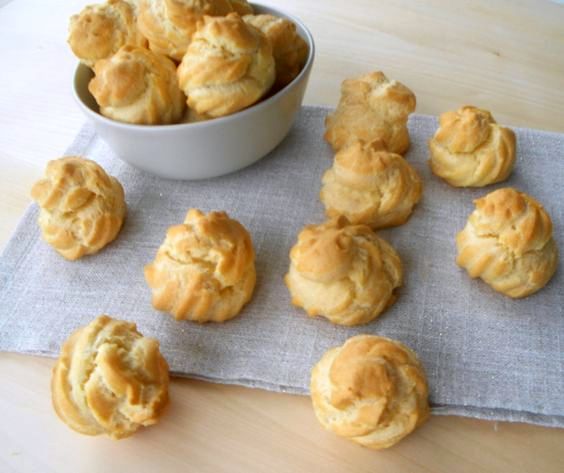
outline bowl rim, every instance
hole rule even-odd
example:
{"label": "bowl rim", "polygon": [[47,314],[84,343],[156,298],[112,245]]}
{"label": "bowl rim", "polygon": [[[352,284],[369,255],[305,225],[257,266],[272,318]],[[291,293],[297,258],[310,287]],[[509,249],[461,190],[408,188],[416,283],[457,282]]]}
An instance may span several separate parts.
{"label": "bowl rim", "polygon": [[259,3],[253,2],[248,2],[253,6],[257,6],[272,11],[265,14],[272,14],[271,12],[281,13],[299,26],[305,34],[309,49],[307,60],[299,74],[288,84],[273,95],[260,102],[242,110],[229,115],[199,122],[149,125],[134,124],[122,122],[105,117],[100,113],[93,110],[85,103],[77,90],[77,79],[80,68],[89,67],[79,62],[75,70],[72,86],[73,96],[85,114],[95,120],[99,120],[108,125],[132,131],[155,132],[161,132],[167,130],[178,130],[186,128],[194,129],[196,128],[223,124],[235,120],[239,119],[251,114],[258,113],[263,109],[268,107],[282,96],[286,94],[297,85],[310,70],[312,66],[315,54],[315,43],[312,34],[305,24],[298,18],[291,14],[273,7]]}

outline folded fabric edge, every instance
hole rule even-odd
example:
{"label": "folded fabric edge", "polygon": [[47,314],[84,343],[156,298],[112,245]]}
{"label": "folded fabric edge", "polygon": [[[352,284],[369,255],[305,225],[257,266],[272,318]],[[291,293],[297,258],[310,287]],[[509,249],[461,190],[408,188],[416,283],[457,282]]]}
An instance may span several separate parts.
{"label": "folded fabric edge", "polygon": [[[6,242],[1,249],[0,254],[0,271],[2,268],[2,264],[6,259],[6,255],[11,252],[15,252],[18,256],[17,260],[19,261],[19,256],[25,248],[22,242],[27,242],[32,240],[34,236],[32,233],[26,232],[24,230],[28,223],[29,218],[33,218],[37,216],[39,212],[38,206],[32,202],[26,208],[15,228]],[[17,240],[16,235],[24,235],[24,238]]]}
{"label": "folded fabric edge", "polygon": [[445,405],[432,405],[432,414],[437,415],[446,416],[450,415],[473,418],[481,420],[509,422],[514,423],[525,423],[555,428],[564,428],[564,416],[538,414],[525,411],[520,411],[498,408],[484,408],[473,406]]}
{"label": "folded fabric edge", "polygon": [[[433,415],[449,416],[448,415],[472,418],[481,420],[518,423],[525,423],[555,428],[564,428],[564,416],[539,414],[530,412],[498,408],[491,408],[466,405],[431,405],[431,410]],[[266,391],[305,396],[309,395],[309,390],[299,386],[279,384],[259,379],[243,378],[222,378],[191,373],[184,373],[171,371],[171,375],[176,377],[199,380],[216,384],[232,385],[255,389],[262,389]],[[31,351],[19,351],[11,350],[0,347],[0,353],[12,351],[21,354],[56,358],[57,354],[52,352],[39,350]]]}
{"label": "folded fabric edge", "polygon": [[83,150],[87,149],[93,140],[97,138],[97,135],[95,131],[94,127],[91,123],[87,121],[81,127],[78,133],[75,137],[71,144],[67,147],[65,151],[65,155],[77,154],[81,154]]}
{"label": "folded fabric edge", "polygon": [[[547,427],[560,428],[564,428],[564,416],[539,414],[523,411],[518,411],[506,409],[470,406],[448,405],[435,405],[431,404],[431,411],[433,415],[437,415],[446,416],[450,415],[464,417],[475,418],[481,420],[533,424]],[[217,378],[195,374],[187,374],[175,372],[170,372],[174,376],[185,378],[196,379],[217,384],[233,385],[256,389],[261,389],[273,392],[279,392],[287,394],[309,396],[309,390],[298,386],[285,385],[281,385],[262,380],[241,378],[229,379]]]}

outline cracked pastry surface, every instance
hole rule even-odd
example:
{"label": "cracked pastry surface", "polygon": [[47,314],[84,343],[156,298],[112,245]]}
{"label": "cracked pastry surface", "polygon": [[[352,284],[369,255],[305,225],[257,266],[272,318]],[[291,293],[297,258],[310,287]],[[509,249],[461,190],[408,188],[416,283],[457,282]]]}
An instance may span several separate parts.
{"label": "cracked pastry surface", "polygon": [[147,41],[137,28],[137,20],[134,6],[123,0],[109,0],[105,3],[86,6],[80,13],[70,18],[68,42],[73,52],[83,63],[92,68],[98,60],[107,58],[114,54],[121,47],[127,44],[145,46]]}
{"label": "cracked pastry surface", "polygon": [[271,15],[265,14],[259,15],[248,15],[244,17],[245,22],[261,30],[272,44],[273,52],[276,68],[276,73],[275,88],[281,88],[290,83],[300,72],[305,64],[308,54],[308,46],[304,39],[298,34],[295,24],[289,20]]}
{"label": "cracked pastry surface", "polygon": [[375,319],[396,300],[396,289],[401,286],[403,278],[401,261],[393,247],[379,237],[367,225],[351,225],[346,218],[342,216],[317,225],[308,225],[299,233],[297,242],[290,252],[290,268],[284,280],[291,294],[293,304],[304,309],[311,316],[323,316],[333,323],[343,325],[357,325],[367,323]]}
{"label": "cracked pastry surface", "polygon": [[96,75],[90,82],[88,88],[98,104],[102,115],[118,121],[136,124],[168,124],[180,121],[184,112],[186,99],[179,87],[174,63],[165,56],[158,55],[145,48],[126,45],[114,55],[108,59],[98,61],[94,69]]}
{"label": "cracked pastry surface", "polygon": [[53,406],[59,418],[75,431],[88,435],[106,434],[116,440],[133,435],[140,427],[155,424],[168,401],[168,387],[169,381],[168,364],[161,354],[157,340],[145,337],[137,331],[135,324],[117,320],[102,314],[88,325],[75,331],[62,346],[60,354],[52,372],[51,389]]}
{"label": "cracked pastry surface", "polygon": [[324,428],[368,448],[377,449],[387,448],[397,443],[419,426],[428,418],[430,411],[428,403],[428,387],[425,373],[415,353],[400,342],[383,337],[368,335],[360,335],[348,339],[345,344],[327,351],[312,370],[310,388],[313,405],[316,416]]}
{"label": "cracked pastry surface", "polygon": [[190,209],[183,224],[170,227],[163,243],[160,247],[153,262],[145,266],[145,278],[152,291],[152,303],[156,309],[170,313],[178,320],[188,320],[202,323],[207,322],[223,322],[236,316],[252,296],[256,281],[255,256],[251,238],[246,229],[237,221],[231,218],[224,212],[211,212],[207,215],[196,209]]}
{"label": "cracked pastry surface", "polygon": [[186,93],[188,106],[200,115],[206,115],[214,118],[231,114],[252,105],[268,92],[275,80],[275,66],[271,44],[260,30],[248,24],[235,12],[224,17],[205,17],[194,36],[190,45],[177,70],[180,87]]}
{"label": "cracked pastry surface", "polygon": [[68,260],[75,260],[85,255],[96,253],[109,243],[115,239],[121,228],[126,212],[123,187],[115,178],[110,176],[94,161],[75,156],[69,156],[48,162],[45,177],[34,184],[30,194],[40,207],[38,222],[43,237],[56,251]]}
{"label": "cracked pastry surface", "polygon": [[443,179],[451,185],[457,187],[481,187],[503,181],[508,178],[514,167],[516,151],[516,139],[513,131],[497,124],[490,112],[471,106],[465,106],[456,111],[443,113],[440,117],[440,126],[433,138],[429,141],[430,157],[429,163],[434,174]]}
{"label": "cracked pastry surface", "polygon": [[384,150],[382,144],[378,142],[367,144],[358,142],[338,152],[335,157],[333,166],[323,174],[320,198],[326,209],[327,216],[332,217],[343,215],[352,223],[361,223],[369,225],[374,229],[399,225],[406,222],[422,195],[422,182],[418,174],[402,156]]}
{"label": "cracked pastry surface", "polygon": [[150,49],[156,53],[168,56],[178,62],[181,61],[196,31],[198,22],[202,20],[205,15],[212,16],[223,16],[233,11],[233,4],[228,0],[140,0],[138,24],[140,31],[148,38]]}
{"label": "cracked pastry surface", "polygon": [[325,121],[326,129],[325,138],[331,145],[335,151],[359,140],[369,143],[375,140],[382,140],[385,144],[388,151],[403,155],[409,148],[409,135],[407,127],[408,116],[416,109],[416,98],[412,91],[402,84],[394,80],[390,80],[381,72],[377,71],[356,78],[343,81],[341,88],[341,98],[335,111],[327,116]]}
{"label": "cracked pastry surface", "polygon": [[480,278],[497,291],[514,298],[525,297],[539,290],[546,285],[556,271],[558,260],[558,250],[554,238],[551,218],[539,202],[528,195],[512,188],[504,188],[495,191],[475,201],[476,208],[470,216],[464,229],[457,235],[456,242],[458,250],[457,264],[466,270],[472,278]]}

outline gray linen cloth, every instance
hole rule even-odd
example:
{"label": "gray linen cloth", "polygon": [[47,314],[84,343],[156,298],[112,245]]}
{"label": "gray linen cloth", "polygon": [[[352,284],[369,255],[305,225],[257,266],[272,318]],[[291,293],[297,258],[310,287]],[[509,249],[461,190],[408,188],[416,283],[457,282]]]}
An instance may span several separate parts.
{"label": "gray linen cloth", "polygon": [[[76,328],[86,324],[101,313],[136,322],[142,334],[157,338],[174,374],[219,382],[306,395],[311,368],[324,351],[360,333],[380,334],[404,342],[418,353],[428,374],[433,412],[564,427],[564,319],[563,260],[553,280],[539,293],[523,300],[512,300],[495,292],[481,281],[471,279],[455,263],[455,234],[462,229],[473,208],[472,200],[498,187],[512,185],[539,198],[553,218],[555,236],[564,256],[563,224],[564,135],[518,128],[518,159],[515,172],[506,183],[478,190],[452,188],[429,173],[427,141],[437,126],[436,118],[415,115],[409,122],[412,146],[406,158],[424,178],[424,196],[407,225],[380,232],[398,250],[404,264],[405,284],[396,303],[377,320],[365,326],[350,328],[333,325],[323,318],[310,318],[292,305],[283,278],[289,264],[288,253],[303,225],[324,220],[324,209],[318,198],[322,173],[331,165],[333,153],[322,138],[325,109],[304,107],[288,137],[274,152],[253,166],[225,177],[195,182],[177,182],[150,176],[121,162],[87,124],[67,153],[93,158],[125,185],[128,217],[117,240],[99,254],[68,263],[41,240],[36,221],[38,209],[34,204],[28,209],[0,259],[0,350],[56,357],[62,342]],[[249,229],[256,249],[258,282],[253,299],[238,318],[221,325],[178,322],[152,308],[150,291],[144,281],[143,266],[152,260],[168,226],[182,222],[189,207],[225,210]]]}

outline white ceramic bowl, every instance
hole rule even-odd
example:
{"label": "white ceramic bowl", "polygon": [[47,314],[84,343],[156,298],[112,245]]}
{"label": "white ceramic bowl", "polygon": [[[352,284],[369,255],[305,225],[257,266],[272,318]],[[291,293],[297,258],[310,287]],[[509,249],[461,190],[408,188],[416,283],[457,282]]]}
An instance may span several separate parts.
{"label": "white ceramic bowl", "polygon": [[120,158],[133,166],[165,178],[190,180],[215,177],[239,170],[261,159],[276,147],[287,135],[300,109],[313,63],[315,51],[313,37],[301,21],[289,15],[269,7],[253,4],[256,13],[267,13],[287,18],[294,22],[300,35],[305,39],[309,47],[309,53],[306,64],[298,76],[282,90],[265,100],[244,110],[228,116],[198,123],[167,125],[132,125],[111,120],[99,114],[97,104],[88,90],[88,84],[93,75],[89,68],[81,64],[76,70],[74,80],[74,95],[81,109],[94,126],[99,136],[106,141]]}

